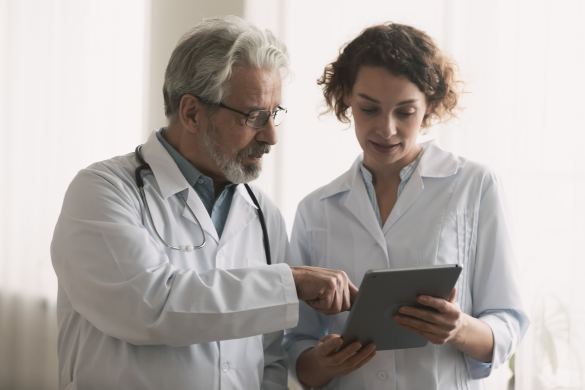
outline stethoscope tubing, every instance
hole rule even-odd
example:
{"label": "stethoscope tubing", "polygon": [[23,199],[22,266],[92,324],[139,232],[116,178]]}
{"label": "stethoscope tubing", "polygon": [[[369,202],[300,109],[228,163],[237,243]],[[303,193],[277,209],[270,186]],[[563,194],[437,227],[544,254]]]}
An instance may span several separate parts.
{"label": "stethoscope tubing", "polygon": [[[173,246],[166,243],[157,230],[153,220],[147,200],[144,188],[144,183],[141,174],[142,170],[147,169],[151,169],[149,164],[145,162],[144,158],[142,157],[141,150],[142,145],[139,145],[135,151],[139,164],[135,171],[136,182],[140,192],[141,197],[145,206],[147,216],[159,240],[168,248],[185,252],[190,252],[204,247],[206,243],[206,235],[201,224],[193,211],[185,200],[181,193],[177,193],[197,223],[203,237],[203,242],[199,245],[189,245]],[[267,264],[271,265],[271,258],[269,240],[264,215],[257,199],[248,184],[244,184],[247,191],[258,210],[258,214],[263,234],[263,241]]]}

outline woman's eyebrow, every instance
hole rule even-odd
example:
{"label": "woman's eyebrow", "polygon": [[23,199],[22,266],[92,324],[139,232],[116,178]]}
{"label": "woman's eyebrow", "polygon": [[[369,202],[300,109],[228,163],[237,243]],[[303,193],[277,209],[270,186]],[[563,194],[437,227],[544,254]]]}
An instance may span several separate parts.
{"label": "woman's eyebrow", "polygon": [[[368,100],[377,104],[380,104],[380,101],[369,96],[365,94],[359,93],[358,96],[364,99]],[[408,99],[410,100],[406,100],[399,103],[396,105],[399,106],[409,104],[418,101],[418,99]]]}
{"label": "woman's eyebrow", "polygon": [[364,99],[371,101],[375,103],[380,104],[380,101],[377,100],[365,94],[359,93],[358,96],[363,98]]}
{"label": "woman's eyebrow", "polygon": [[396,105],[399,106],[404,105],[416,102],[417,101],[419,100],[417,99],[408,99],[410,100],[406,100],[399,103]]}

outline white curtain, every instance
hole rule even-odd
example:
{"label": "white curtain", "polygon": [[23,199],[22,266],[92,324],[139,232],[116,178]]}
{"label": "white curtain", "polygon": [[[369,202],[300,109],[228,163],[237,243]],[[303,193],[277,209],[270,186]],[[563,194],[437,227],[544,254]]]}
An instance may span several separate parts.
{"label": "white curtain", "polygon": [[3,168],[0,183],[0,389],[53,389],[57,386],[56,331],[55,303],[57,283],[50,260],[49,247],[65,190],[77,171],[91,163],[131,151],[141,141],[143,113],[143,84],[145,17],[146,4],[139,0],[64,0],[0,0],[0,162]]}

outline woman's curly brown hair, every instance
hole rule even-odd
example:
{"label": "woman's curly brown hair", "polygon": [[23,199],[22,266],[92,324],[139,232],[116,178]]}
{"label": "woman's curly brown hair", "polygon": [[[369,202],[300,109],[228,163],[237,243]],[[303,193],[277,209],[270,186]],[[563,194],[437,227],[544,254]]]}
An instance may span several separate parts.
{"label": "woman's curly brown hair", "polygon": [[456,117],[464,84],[458,77],[458,67],[456,62],[442,52],[433,39],[424,32],[410,26],[388,22],[387,23],[370,27],[362,31],[360,35],[340,49],[340,54],[337,59],[326,67],[323,74],[316,82],[322,87],[327,107],[324,114],[334,111],[336,116],[341,122],[350,123],[348,112],[350,107],[345,104],[343,99],[346,94],[350,94],[355,83],[359,69],[364,65],[384,67],[394,75],[404,75],[426,95],[427,104],[432,106],[432,112],[424,117],[421,128],[428,128],[434,124],[446,122]]}

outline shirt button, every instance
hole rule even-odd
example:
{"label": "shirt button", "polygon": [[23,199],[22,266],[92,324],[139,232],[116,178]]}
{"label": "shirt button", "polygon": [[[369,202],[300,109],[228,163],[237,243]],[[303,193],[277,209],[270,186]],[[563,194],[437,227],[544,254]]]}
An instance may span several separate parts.
{"label": "shirt button", "polygon": [[204,182],[205,181],[201,178],[196,181],[200,184],[203,184]]}
{"label": "shirt button", "polygon": [[385,372],[381,371],[379,371],[377,375],[378,375],[379,379],[384,380],[387,378],[387,374]]}
{"label": "shirt button", "polygon": [[227,362],[222,364],[221,368],[223,372],[228,372],[230,368],[229,363],[228,364]]}

